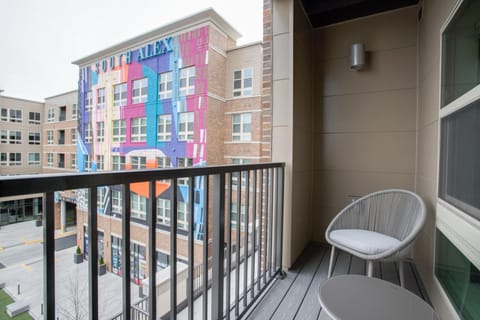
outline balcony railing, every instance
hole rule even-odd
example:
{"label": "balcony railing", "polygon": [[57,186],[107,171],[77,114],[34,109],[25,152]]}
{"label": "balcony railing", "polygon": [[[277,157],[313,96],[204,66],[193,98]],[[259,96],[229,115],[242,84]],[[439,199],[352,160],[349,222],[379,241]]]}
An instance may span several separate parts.
{"label": "balcony railing", "polygon": [[[97,228],[98,224],[97,193],[99,187],[120,186],[123,202],[121,215],[122,241],[121,254],[122,276],[122,308],[114,319],[154,319],[163,318],[176,319],[179,314],[189,319],[201,319],[223,319],[238,318],[245,314],[260,295],[281,272],[282,250],[284,170],[284,163],[261,164],[122,171],[52,175],[18,176],[0,177],[0,197],[14,196],[38,193],[44,193],[43,217],[44,239],[43,253],[44,275],[44,319],[56,319],[54,224],[55,193],[59,191],[81,189],[86,190],[86,206],[88,210],[88,310],[90,319],[98,319],[99,309]],[[130,293],[131,289],[131,267],[130,259],[131,187],[136,183],[148,183],[148,197],[145,222],[148,232],[147,257],[156,257],[157,211],[158,182],[169,181],[171,190],[178,190],[178,180],[186,177],[188,181],[186,196],[188,207],[186,230],[179,229],[177,225],[179,192],[171,192],[169,196],[171,201],[170,222],[168,227],[170,243],[169,290],[169,308],[166,313],[158,307],[157,296],[166,293],[158,290],[156,258],[148,258],[148,278],[144,280],[149,290],[148,298],[132,305]],[[187,241],[186,288],[179,287],[177,257],[179,235]],[[201,243],[201,264],[195,264],[194,249],[198,250]],[[199,222],[203,229],[199,233]],[[241,176],[242,183],[236,183]]]}

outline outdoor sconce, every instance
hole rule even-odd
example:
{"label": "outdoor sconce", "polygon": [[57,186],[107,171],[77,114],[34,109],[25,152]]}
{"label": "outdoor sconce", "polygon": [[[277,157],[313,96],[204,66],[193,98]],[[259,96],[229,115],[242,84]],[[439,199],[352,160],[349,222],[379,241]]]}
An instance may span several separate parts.
{"label": "outdoor sconce", "polygon": [[351,45],[350,52],[350,68],[353,70],[358,71],[364,69],[366,65],[366,58],[365,45],[362,43],[356,43]]}

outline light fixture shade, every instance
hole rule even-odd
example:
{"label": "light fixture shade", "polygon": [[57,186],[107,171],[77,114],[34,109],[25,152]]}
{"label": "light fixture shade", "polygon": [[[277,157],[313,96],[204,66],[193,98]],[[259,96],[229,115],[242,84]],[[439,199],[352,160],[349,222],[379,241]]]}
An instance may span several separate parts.
{"label": "light fixture shade", "polygon": [[360,70],[364,68],[366,64],[366,60],[365,45],[362,43],[354,43],[356,44],[352,44],[350,51],[350,68],[353,70]]}

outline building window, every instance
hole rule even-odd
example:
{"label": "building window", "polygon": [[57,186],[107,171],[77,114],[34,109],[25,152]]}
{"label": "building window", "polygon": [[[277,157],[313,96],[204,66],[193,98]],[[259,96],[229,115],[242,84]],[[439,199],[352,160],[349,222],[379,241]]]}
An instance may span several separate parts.
{"label": "building window", "polygon": [[112,170],[115,171],[121,170],[125,170],[125,156],[114,155],[113,157],[112,155]]}
{"label": "building window", "polygon": [[97,170],[104,170],[104,155],[97,155],[96,158]]}
{"label": "building window", "polygon": [[132,118],[131,129],[131,141],[134,142],[146,142],[147,123],[146,119],[147,118],[143,117],[141,118]]}
{"label": "building window", "polygon": [[156,158],[157,162],[157,168],[170,168],[171,166],[171,161],[170,157],[158,157]]}
{"label": "building window", "polygon": [[234,71],[233,90],[233,97],[247,96],[251,96],[252,94],[252,85],[253,73],[252,68],[245,68],[245,69]]}
{"label": "building window", "polygon": [[77,165],[76,167],[76,154],[71,154],[71,167],[72,169],[76,169]]}
{"label": "building window", "polygon": [[112,190],[112,212],[118,214],[122,214],[123,204],[123,200],[122,191],[118,190]]}
{"label": "building window", "polygon": [[58,155],[57,153],[58,167],[61,168],[65,168],[65,155],[63,153],[59,153]]}
{"label": "building window", "polygon": [[40,163],[40,153],[28,153],[28,165],[39,165]]}
{"label": "building window", "polygon": [[86,96],[85,109],[86,112],[91,112],[93,107],[93,95],[92,91],[88,91]]}
{"label": "building window", "polygon": [[0,143],[5,144],[9,143],[8,142],[8,131],[6,130],[1,130],[0,133]]}
{"label": "building window", "polygon": [[194,138],[194,130],[193,132],[194,124],[194,113],[192,112],[185,112],[183,113],[179,113],[178,122],[178,140],[181,141],[193,140]]}
{"label": "building window", "polygon": [[66,106],[62,106],[61,108],[60,106],[60,110],[59,121],[66,121]]}
{"label": "building window", "polygon": [[171,139],[171,126],[172,118],[171,114],[166,114],[164,115],[159,115],[158,118],[158,124],[157,137],[158,141],[170,141]]}
{"label": "building window", "polygon": [[71,130],[71,143],[74,144],[76,143],[76,129],[74,128],[72,129]]}
{"label": "building window", "polygon": [[478,67],[480,63],[478,30],[479,31],[478,14],[472,14],[480,12],[480,2],[475,0],[465,0],[455,9],[442,34],[441,100],[439,116],[440,120],[440,161],[438,197],[436,207],[436,221],[437,233],[436,237],[435,274],[461,319],[474,319],[478,313],[480,275],[478,269],[480,262],[480,249],[476,243],[480,236],[480,200],[478,196],[480,189],[480,146],[479,142],[480,130],[480,75]]}
{"label": "building window", "polygon": [[96,123],[97,127],[97,139],[96,137],[97,142],[104,142],[104,135],[105,131],[104,122],[102,121]]}
{"label": "building window", "polygon": [[178,202],[177,211],[177,225],[179,229],[188,230],[188,217],[187,217],[189,212],[188,209],[188,205],[186,202],[180,201]]}
{"label": "building window", "polygon": [[251,113],[243,113],[239,114],[232,114],[232,141],[251,141]]}
{"label": "building window", "polygon": [[5,152],[0,152],[0,165],[3,166],[7,166],[8,164],[8,154]]}
{"label": "building window", "polygon": [[133,169],[145,169],[146,167],[146,157],[142,156],[132,156],[130,157],[131,167]]}
{"label": "building window", "polygon": [[131,195],[131,216],[134,218],[145,220],[146,218],[146,207],[147,199],[144,197],[136,194],[132,192]]}
{"label": "building window", "polygon": [[105,88],[101,88],[97,90],[97,109],[103,109],[105,106]]}
{"label": "building window", "polygon": [[74,103],[72,106],[72,120],[76,120],[78,117],[78,111],[77,104]]}
{"label": "building window", "polygon": [[9,131],[9,144],[21,144],[22,142],[22,135],[21,131]]}
{"label": "building window", "polygon": [[10,109],[9,110],[9,120],[10,122],[21,123],[22,121],[22,110]]}
{"label": "building window", "polygon": [[196,67],[192,66],[190,67],[184,68],[180,70],[180,84],[179,86],[180,90],[180,94],[181,96],[190,95],[194,93],[195,86],[194,81],[195,83],[195,68]]}
{"label": "building window", "polygon": [[87,123],[85,126],[85,143],[91,143],[92,141],[93,132],[92,131],[92,127],[91,123]]}
{"label": "building window", "polygon": [[65,130],[58,130],[58,144],[62,145],[65,144]]}
{"label": "building window", "polygon": [[47,122],[55,122],[55,108],[49,108],[47,111]]}
{"label": "building window", "polygon": [[126,142],[126,121],[124,120],[113,120],[112,124],[113,130],[112,138],[113,142]]}
{"label": "building window", "polygon": [[114,106],[117,107],[125,106],[127,103],[127,83],[122,83],[120,84],[114,85]]}
{"label": "building window", "polygon": [[107,188],[105,187],[98,187],[97,190],[97,212],[100,214],[105,214],[106,203],[107,199]]}
{"label": "building window", "polygon": [[157,223],[167,225],[171,224],[170,223],[170,213],[171,207],[170,205],[171,201],[167,199],[159,199],[161,198],[157,199]]}
{"label": "building window", "polygon": [[40,133],[38,132],[29,132],[29,144],[32,145],[40,145],[41,141]]}
{"label": "building window", "polygon": [[6,108],[1,108],[0,111],[0,121],[8,121],[8,109]]}
{"label": "building window", "polygon": [[132,95],[132,102],[133,104],[145,102],[147,101],[148,93],[148,78],[141,78],[143,79],[134,80],[133,82]]}
{"label": "building window", "polygon": [[47,165],[48,167],[52,167],[54,166],[53,153],[47,153]]}
{"label": "building window", "polygon": [[[177,167],[182,168],[184,168],[193,166],[193,158],[177,158]],[[188,185],[188,178],[179,178],[178,180],[178,184],[181,185]]]}
{"label": "building window", "polygon": [[171,98],[172,96],[172,72],[164,72],[166,73],[161,73],[159,76],[159,99],[164,99]]}
{"label": "building window", "polygon": [[157,270],[161,270],[167,268],[169,265],[169,256],[168,254],[157,251],[156,252]]}
{"label": "building window", "polygon": [[29,112],[29,124],[39,124],[41,123],[40,114],[39,112]]}
{"label": "building window", "polygon": [[91,171],[92,169],[92,161],[91,156],[87,155],[85,155],[84,158],[85,167],[85,171]]}
{"label": "building window", "polygon": [[[231,206],[231,222],[232,228],[237,228],[238,214],[238,210],[237,203],[232,203]],[[241,207],[240,222],[241,230],[244,231],[245,229],[246,208],[242,203]]]}
{"label": "building window", "polygon": [[9,160],[8,165],[11,166],[20,166],[22,164],[21,161],[21,153],[9,153]]}
{"label": "building window", "polygon": [[53,130],[48,130],[47,133],[47,144],[54,144],[54,134]]}

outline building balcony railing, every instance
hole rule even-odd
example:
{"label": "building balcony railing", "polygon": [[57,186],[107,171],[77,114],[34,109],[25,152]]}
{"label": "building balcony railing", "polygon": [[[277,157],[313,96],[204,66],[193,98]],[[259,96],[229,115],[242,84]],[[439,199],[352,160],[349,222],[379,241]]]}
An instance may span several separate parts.
{"label": "building balcony railing", "polygon": [[[114,218],[121,221],[121,264],[122,302],[117,315],[111,315],[108,319],[155,319],[164,318],[175,319],[182,313],[181,319],[234,319],[244,315],[276,277],[281,273],[283,216],[284,163],[266,163],[260,164],[103,172],[0,177],[0,197],[43,193],[43,219],[44,237],[43,241],[44,289],[43,305],[44,319],[57,319],[55,276],[55,205],[57,192],[67,190],[81,190],[86,197],[83,205],[87,209],[88,265],[88,313],[90,319],[99,319],[99,296],[98,279],[99,273],[98,220],[103,215],[98,214],[99,189],[114,185],[122,194],[121,214]],[[159,187],[169,180],[169,190],[179,190],[178,181],[181,177],[188,180],[187,192],[182,195],[178,192],[169,192],[171,207],[168,228],[170,262],[168,268],[157,272],[157,260],[152,258],[147,259],[146,276],[143,282],[147,298],[132,304],[131,262],[130,257],[132,210],[131,194],[139,183],[146,185],[148,194],[145,216],[145,229],[148,234],[146,257],[156,257],[158,229],[157,206]],[[179,230],[179,212],[178,199],[181,195],[188,206],[185,228]],[[176,263],[179,250],[185,250],[186,261]],[[242,177],[242,184],[234,183],[238,177]],[[178,242],[187,244],[179,248]],[[160,231],[165,234],[165,227]]]}

